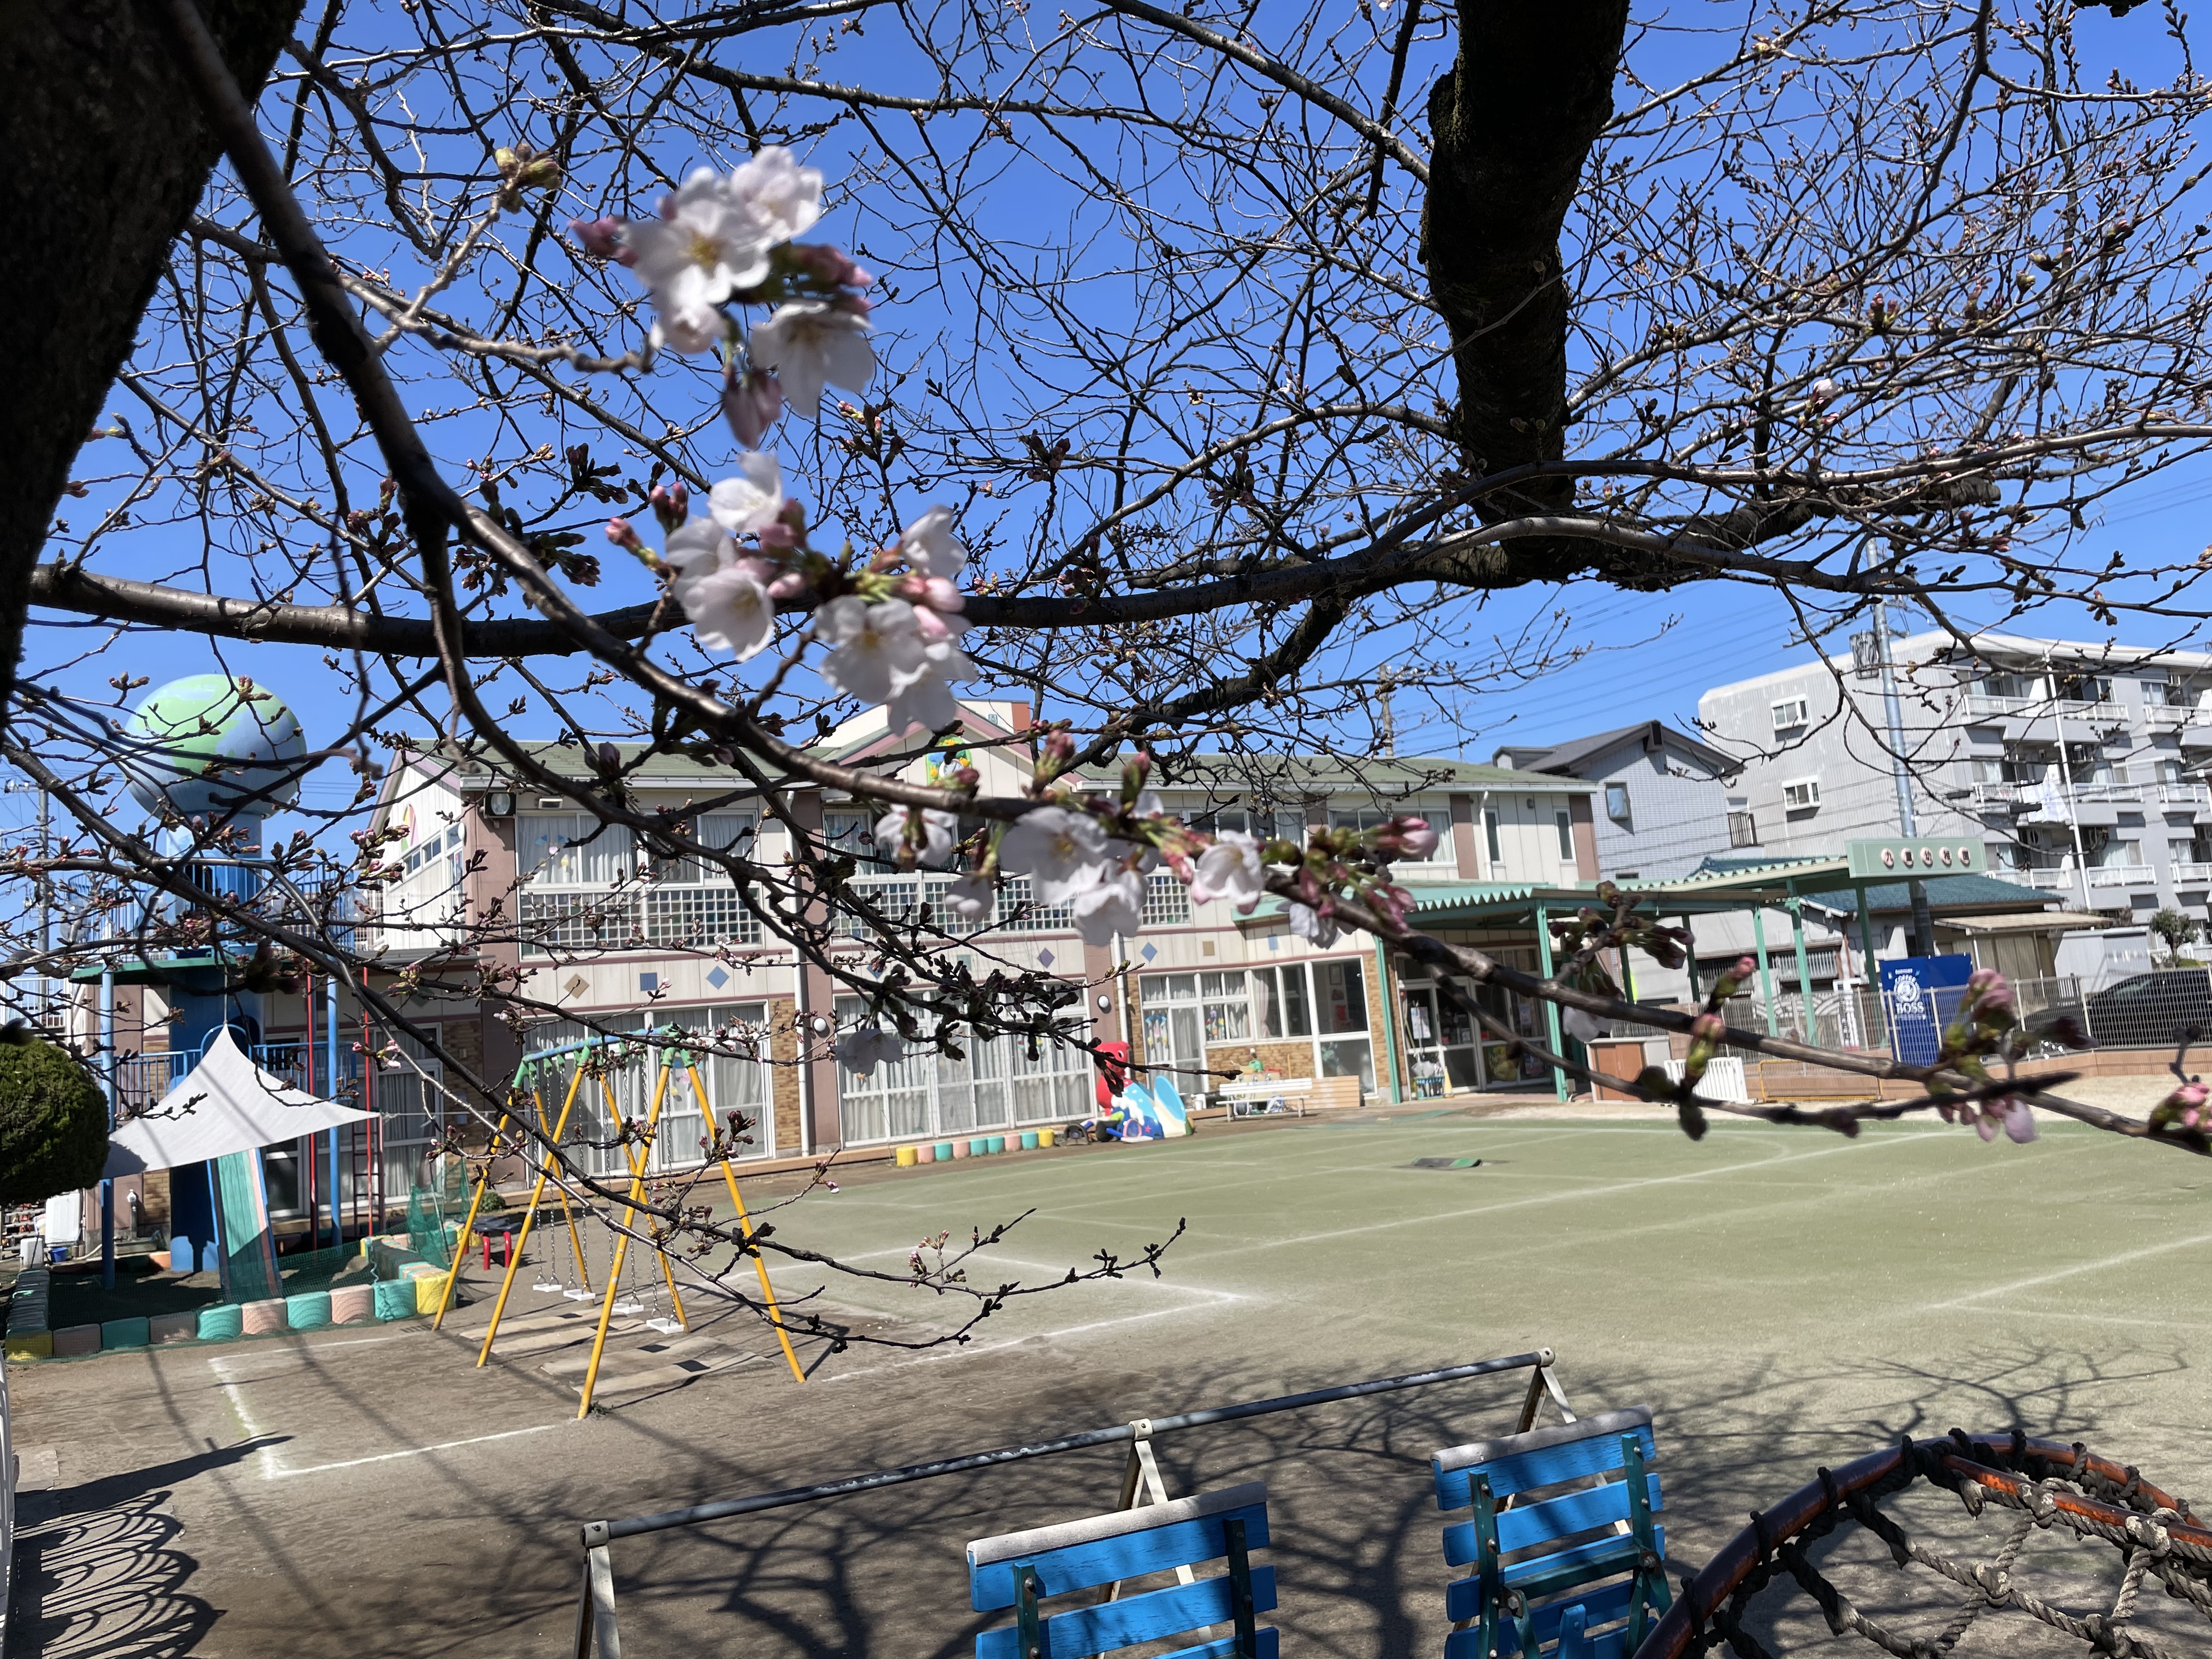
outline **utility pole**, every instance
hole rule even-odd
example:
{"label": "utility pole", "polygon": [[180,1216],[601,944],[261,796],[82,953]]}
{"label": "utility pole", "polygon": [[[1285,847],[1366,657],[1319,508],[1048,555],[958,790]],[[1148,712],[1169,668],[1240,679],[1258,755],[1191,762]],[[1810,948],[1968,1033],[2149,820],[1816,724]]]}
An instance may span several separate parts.
{"label": "utility pole", "polygon": [[[1891,632],[1885,600],[1876,598],[1874,609],[1881,685],[1883,697],[1901,835],[1908,839],[1917,836],[1910,773],[1905,757],[1905,738],[1900,701],[1897,691],[1893,666]],[[1923,883],[1917,878],[1909,881],[1914,956],[1931,957],[1935,951],[1932,921]]]}

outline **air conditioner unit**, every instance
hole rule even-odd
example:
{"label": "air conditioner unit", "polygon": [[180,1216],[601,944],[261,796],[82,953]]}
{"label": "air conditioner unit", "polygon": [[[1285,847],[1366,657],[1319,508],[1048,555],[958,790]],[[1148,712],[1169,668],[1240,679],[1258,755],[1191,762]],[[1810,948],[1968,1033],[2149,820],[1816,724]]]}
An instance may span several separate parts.
{"label": "air conditioner unit", "polygon": [[1809,719],[1808,700],[1802,696],[1774,702],[1771,706],[1773,730],[1779,732],[1805,726]]}

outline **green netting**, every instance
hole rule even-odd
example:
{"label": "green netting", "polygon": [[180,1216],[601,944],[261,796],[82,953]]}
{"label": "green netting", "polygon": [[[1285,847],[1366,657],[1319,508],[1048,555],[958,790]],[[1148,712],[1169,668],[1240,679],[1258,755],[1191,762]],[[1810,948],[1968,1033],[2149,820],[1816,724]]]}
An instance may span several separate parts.
{"label": "green netting", "polygon": [[452,1245],[469,1210],[470,1194],[465,1159],[449,1154],[437,1159],[438,1168],[430,1173],[430,1183],[410,1186],[406,1228],[411,1250],[422,1260],[443,1269],[453,1265]]}

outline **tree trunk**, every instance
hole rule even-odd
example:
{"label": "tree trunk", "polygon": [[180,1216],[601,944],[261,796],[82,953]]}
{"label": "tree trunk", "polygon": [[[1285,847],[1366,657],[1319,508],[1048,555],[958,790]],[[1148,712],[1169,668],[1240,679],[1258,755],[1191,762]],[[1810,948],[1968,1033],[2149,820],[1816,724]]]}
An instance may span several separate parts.
{"label": "tree trunk", "polygon": [[[16,228],[0,242],[0,355],[11,380],[0,411],[0,724],[15,683],[33,573],[77,452],[98,419],[111,382],[130,350],[171,244],[198,200],[221,150],[180,73],[152,0],[16,0],[0,11],[0,83],[8,87],[0,220]],[[240,85],[258,93],[301,9],[286,0],[202,0],[203,11]]]}
{"label": "tree trunk", "polygon": [[[1608,118],[1627,18],[1627,0],[1470,0],[1462,5],[1459,58],[1432,88],[1428,104],[1434,147],[1421,235],[1434,304],[1450,328],[1461,393],[1453,423],[1468,471],[1477,476],[1563,457],[1570,296],[1565,288],[1558,239],[1590,148]],[[1546,478],[1481,506],[1486,519],[1561,510],[1572,504],[1572,480]]]}

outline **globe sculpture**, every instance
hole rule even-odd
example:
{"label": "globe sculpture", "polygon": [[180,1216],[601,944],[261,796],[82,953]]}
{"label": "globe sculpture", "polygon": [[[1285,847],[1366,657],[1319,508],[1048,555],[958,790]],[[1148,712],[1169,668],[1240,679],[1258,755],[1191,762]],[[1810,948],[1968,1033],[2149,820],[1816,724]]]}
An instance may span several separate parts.
{"label": "globe sculpture", "polygon": [[272,692],[249,680],[210,672],[179,678],[152,691],[142,701],[125,727],[123,768],[134,799],[147,810],[166,818],[242,816],[258,818],[295,800],[299,791],[295,769],[307,750],[306,736],[295,714]]}

